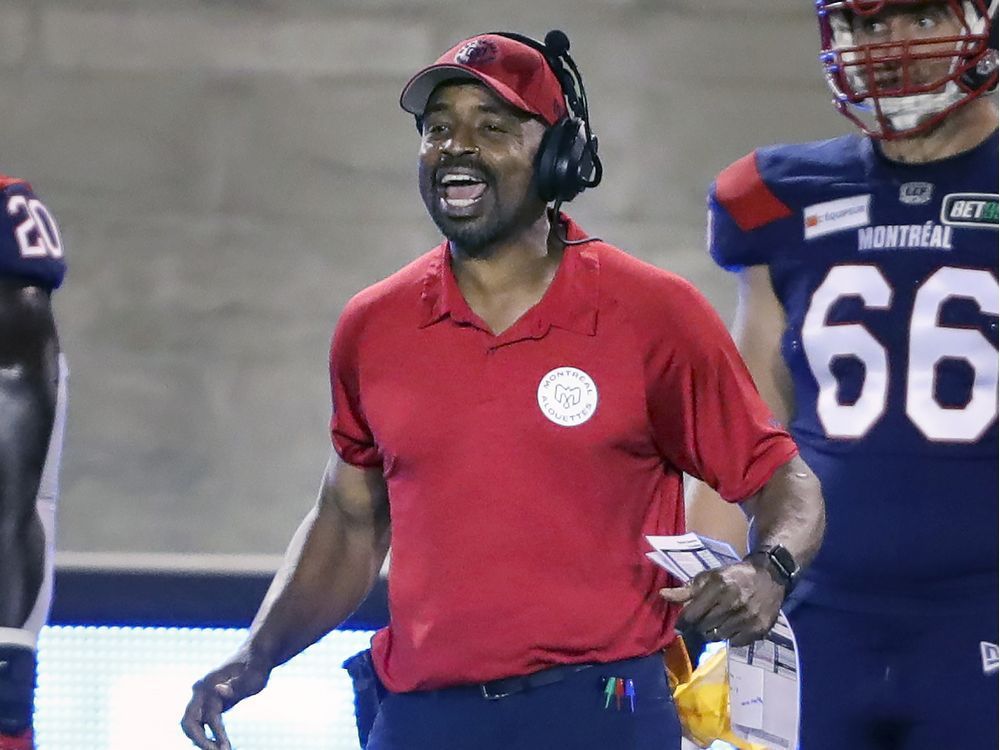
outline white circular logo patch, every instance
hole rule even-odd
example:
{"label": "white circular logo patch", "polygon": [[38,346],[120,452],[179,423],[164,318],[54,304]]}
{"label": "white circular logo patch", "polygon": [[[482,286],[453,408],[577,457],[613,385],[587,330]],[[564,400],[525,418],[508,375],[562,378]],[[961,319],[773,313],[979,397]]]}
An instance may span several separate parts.
{"label": "white circular logo patch", "polygon": [[594,415],[598,401],[598,391],[592,378],[582,370],[572,367],[560,367],[550,371],[540,381],[537,392],[538,404],[544,416],[554,423],[562,426],[571,427],[583,424]]}

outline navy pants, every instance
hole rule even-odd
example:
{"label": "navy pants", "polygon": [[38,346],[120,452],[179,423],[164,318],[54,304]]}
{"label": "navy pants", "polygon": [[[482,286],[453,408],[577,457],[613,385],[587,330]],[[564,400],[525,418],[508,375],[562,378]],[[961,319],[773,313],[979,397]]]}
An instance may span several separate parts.
{"label": "navy pants", "polygon": [[[672,750],[680,748],[681,729],[667,685],[661,655],[656,655],[599,665],[568,674],[561,682],[535,687],[494,700],[487,700],[477,686],[405,693],[387,693],[382,702],[368,741],[367,750]],[[618,709],[614,701],[605,709],[605,680],[608,676],[633,680],[636,688],[636,710]]]}
{"label": "navy pants", "polygon": [[971,606],[942,608],[929,604],[924,615],[874,614],[842,611],[806,602],[798,602],[788,613],[799,649],[801,670],[800,750],[975,750],[998,746],[998,674],[985,669],[980,642],[997,643],[997,603],[995,599]]}

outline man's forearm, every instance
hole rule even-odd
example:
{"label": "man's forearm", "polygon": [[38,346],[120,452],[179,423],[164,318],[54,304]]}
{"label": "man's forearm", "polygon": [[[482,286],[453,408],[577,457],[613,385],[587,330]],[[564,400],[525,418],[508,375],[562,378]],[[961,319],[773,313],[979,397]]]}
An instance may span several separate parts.
{"label": "man's forearm", "polygon": [[791,553],[800,567],[804,567],[812,561],[819,549],[825,527],[825,508],[818,479],[801,457],[797,456],[777,470],[762,490],[755,496],[743,502],[742,506],[750,521],[750,551],[781,544]]}
{"label": "man's forearm", "polygon": [[[797,570],[809,564],[818,552],[825,524],[825,513],[818,480],[804,462],[797,456],[777,470],[761,491],[740,503],[750,520],[750,554],[744,561],[699,573],[688,586],[662,590],[661,596],[669,602],[685,604],[677,626],[683,629],[693,628],[710,640],[728,640],[735,646],[746,645],[759,638],[771,628],[778,614],[780,605],[794,583]],[[769,554],[757,556],[753,552],[766,550]],[[785,550],[772,549],[779,545]]]}
{"label": "man's forearm", "polygon": [[334,514],[315,509],[305,519],[290,544],[283,567],[277,574],[252,624],[250,636],[243,649],[250,658],[258,659],[269,668],[282,664],[334,629],[358,607],[374,583],[387,551],[387,533],[376,528],[354,527]]}

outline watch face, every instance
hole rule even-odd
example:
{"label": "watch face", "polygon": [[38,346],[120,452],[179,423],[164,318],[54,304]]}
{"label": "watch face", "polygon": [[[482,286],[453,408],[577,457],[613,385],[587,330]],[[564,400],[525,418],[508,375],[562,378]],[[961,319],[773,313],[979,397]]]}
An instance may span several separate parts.
{"label": "watch face", "polygon": [[789,551],[781,545],[777,545],[767,552],[776,565],[780,568],[783,575],[790,580],[798,573],[798,567],[793,557]]}

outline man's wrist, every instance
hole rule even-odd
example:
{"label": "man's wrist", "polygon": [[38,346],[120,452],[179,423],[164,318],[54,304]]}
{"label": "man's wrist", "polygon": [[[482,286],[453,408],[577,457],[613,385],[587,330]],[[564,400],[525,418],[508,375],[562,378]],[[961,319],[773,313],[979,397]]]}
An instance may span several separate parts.
{"label": "man's wrist", "polygon": [[247,667],[253,669],[268,673],[274,669],[277,663],[277,659],[273,644],[267,644],[250,641],[241,648],[238,656],[238,660],[243,662]]}
{"label": "man's wrist", "polygon": [[775,581],[785,589],[786,594],[791,592],[798,580],[800,572],[800,567],[791,554],[783,545],[769,545],[752,550],[746,555],[745,560],[767,571]]}

